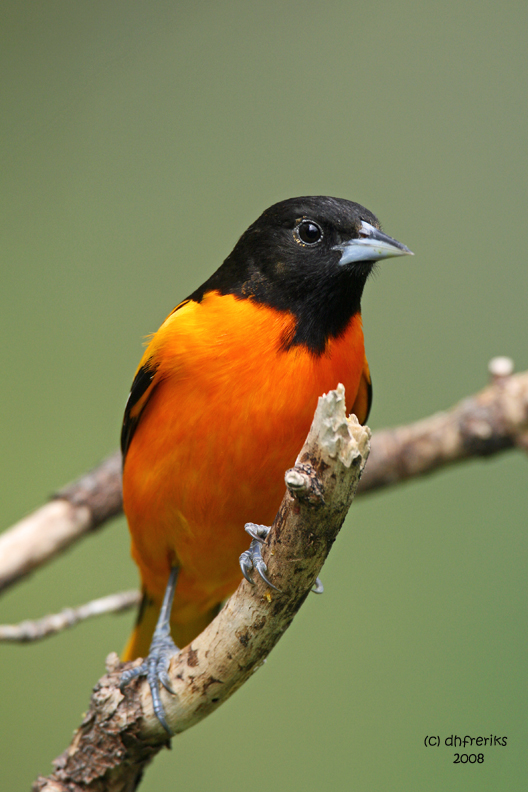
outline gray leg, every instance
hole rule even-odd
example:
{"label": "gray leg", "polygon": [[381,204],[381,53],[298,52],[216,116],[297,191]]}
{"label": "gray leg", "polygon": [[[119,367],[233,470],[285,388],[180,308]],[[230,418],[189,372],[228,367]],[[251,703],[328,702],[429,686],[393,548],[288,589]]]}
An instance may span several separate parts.
{"label": "gray leg", "polygon": [[164,708],[160,696],[160,682],[170,693],[174,694],[170,682],[167,671],[172,657],[179,652],[171,636],[170,625],[170,618],[175,591],[178,578],[179,568],[173,567],[170,574],[158,620],[151,643],[148,656],[140,666],[125,671],[121,676],[120,685],[121,690],[133,679],[140,676],[146,676],[151,690],[154,711],[159,721],[170,736],[172,732],[166,721]]}

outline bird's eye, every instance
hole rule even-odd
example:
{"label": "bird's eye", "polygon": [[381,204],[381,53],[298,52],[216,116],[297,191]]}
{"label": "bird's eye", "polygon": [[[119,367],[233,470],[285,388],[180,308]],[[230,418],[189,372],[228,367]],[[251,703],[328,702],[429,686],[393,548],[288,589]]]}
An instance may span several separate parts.
{"label": "bird's eye", "polygon": [[319,242],[323,236],[323,232],[320,226],[316,223],[310,220],[304,220],[296,227],[296,234],[301,242],[306,245],[313,245]]}

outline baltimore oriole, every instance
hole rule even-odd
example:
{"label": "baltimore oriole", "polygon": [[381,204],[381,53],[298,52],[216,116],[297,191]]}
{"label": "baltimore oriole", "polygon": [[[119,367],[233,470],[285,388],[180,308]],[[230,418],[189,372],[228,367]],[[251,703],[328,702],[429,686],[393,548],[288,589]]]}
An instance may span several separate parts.
{"label": "baltimore oriole", "polygon": [[223,600],[235,590],[242,576],[238,558],[248,545],[245,523],[271,524],[284,493],[284,472],[292,466],[307,434],[320,395],[344,383],[348,410],[365,423],[372,399],[371,379],[365,355],[360,306],[364,285],[377,260],[411,253],[407,247],[381,232],[377,217],[357,203],[328,197],[302,197],[279,202],[264,212],[245,232],[220,268],[200,287],[176,307],[150,341],[137,370],[126,407],[122,432],[124,508],[132,537],[132,554],[140,570],[144,595],[135,627],[122,659],[150,656],[142,666],[123,673],[122,686],[138,675],[147,674],[157,715],[169,733],[159,695],[159,682],[170,690],[166,671],[177,646],[184,647],[214,618]]}

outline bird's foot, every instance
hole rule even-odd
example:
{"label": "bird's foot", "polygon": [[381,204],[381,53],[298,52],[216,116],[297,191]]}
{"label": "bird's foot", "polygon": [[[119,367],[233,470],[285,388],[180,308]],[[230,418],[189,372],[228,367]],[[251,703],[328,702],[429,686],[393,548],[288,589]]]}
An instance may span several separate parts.
{"label": "bird's foot", "polygon": [[148,656],[141,665],[124,671],[120,680],[120,691],[134,679],[141,676],[146,676],[151,692],[154,712],[160,723],[171,737],[173,733],[167,722],[164,709],[160,695],[160,683],[169,693],[176,695],[171,686],[168,671],[171,658],[180,652],[174,643],[169,631],[156,630],[151,643]]}
{"label": "bird's foot", "polygon": [[121,691],[134,679],[140,676],[146,676],[151,692],[154,711],[159,721],[168,734],[172,737],[172,731],[168,725],[160,695],[160,682],[170,694],[176,695],[170,684],[168,673],[171,658],[180,652],[171,637],[170,624],[170,615],[179,572],[178,566],[171,569],[159,616],[150,647],[148,656],[141,665],[123,672],[120,682]]}
{"label": "bird's foot", "polygon": [[[245,579],[253,585],[254,581],[250,575],[251,571],[255,570],[264,582],[273,589],[279,592],[281,591],[271,583],[267,577],[267,566],[262,557],[261,548],[271,529],[269,526],[247,523],[244,530],[251,536],[252,540],[249,549],[241,554],[239,560],[242,573]],[[323,593],[323,585],[319,578],[317,578],[312,589],[314,593],[319,594]]]}
{"label": "bird's foot", "polygon": [[262,557],[261,546],[264,542],[270,531],[270,527],[251,523],[245,524],[245,531],[251,536],[252,540],[249,549],[241,554],[239,560],[241,570],[244,577],[248,582],[254,585],[254,581],[250,574],[252,570],[255,570],[263,581],[271,588],[277,591],[281,591],[270,582],[266,575],[267,571],[267,566]]}

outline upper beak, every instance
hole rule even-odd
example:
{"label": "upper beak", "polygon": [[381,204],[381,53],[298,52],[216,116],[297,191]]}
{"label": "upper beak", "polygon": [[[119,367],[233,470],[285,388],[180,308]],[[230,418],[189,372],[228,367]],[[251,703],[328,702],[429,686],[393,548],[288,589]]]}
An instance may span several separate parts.
{"label": "upper beak", "polygon": [[386,258],[404,255],[414,255],[410,249],[398,241],[383,233],[367,222],[362,220],[358,238],[351,239],[332,248],[342,253],[339,263],[341,265],[359,261],[376,261]]}

